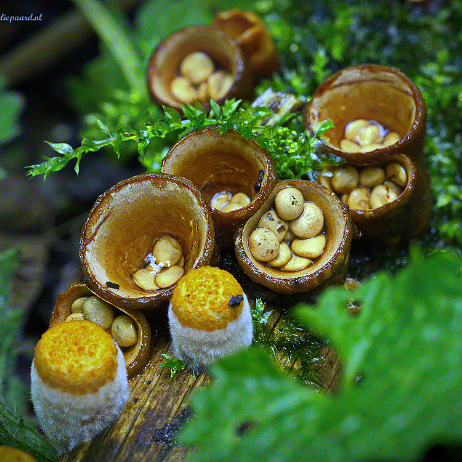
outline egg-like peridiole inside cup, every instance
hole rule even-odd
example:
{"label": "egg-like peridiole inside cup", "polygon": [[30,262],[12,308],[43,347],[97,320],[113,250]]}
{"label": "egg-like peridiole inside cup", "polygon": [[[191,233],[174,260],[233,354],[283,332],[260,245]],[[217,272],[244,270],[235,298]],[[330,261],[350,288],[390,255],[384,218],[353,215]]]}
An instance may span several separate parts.
{"label": "egg-like peridiole inside cup", "polygon": [[392,244],[419,236],[429,226],[431,214],[431,195],[429,189],[429,183],[427,174],[407,156],[400,154],[395,154],[388,157],[388,161],[402,167],[405,172],[406,182],[402,187],[402,191],[395,199],[376,208],[364,209],[356,209],[350,206],[350,212],[355,225],[362,235],[363,239],[375,241],[380,241]]}
{"label": "egg-like peridiole inside cup", "polygon": [[102,299],[117,307],[158,309],[171,296],[174,284],[147,290],[136,284],[134,274],[145,267],[150,261],[154,262],[152,254],[154,245],[161,236],[172,236],[181,246],[183,260],[182,267],[184,271],[210,263],[216,256],[214,248],[215,243],[213,223],[210,208],[197,188],[187,179],[165,174],[150,173],[133,177],[118,183],[100,196],[95,203],[82,230],[80,242],[80,257],[85,282],[90,290]]}
{"label": "egg-like peridiole inside cup", "polygon": [[249,200],[230,210],[226,207],[219,208],[212,206],[212,216],[214,223],[217,244],[219,248],[233,247],[233,234],[237,227],[257,211],[267,199],[277,181],[275,165],[269,153],[252,140],[244,138],[241,134],[231,131],[221,134],[219,130],[213,129],[206,130],[189,134],[184,137],[173,146],[163,161],[162,172],[187,178],[200,190],[207,202],[213,204],[213,199],[217,194],[225,192],[233,196],[244,193]]}
{"label": "egg-like peridiole inside cup", "polygon": [[[334,194],[315,182],[300,180],[283,180],[278,183],[265,203],[249,220],[237,230],[235,240],[235,252],[238,263],[250,279],[276,292],[285,294],[311,291],[319,286],[337,282],[345,274],[349,259],[349,252],[351,243],[355,230],[348,207],[339,200]],[[264,261],[255,257],[256,253],[253,247],[266,245],[265,240],[254,239],[254,231],[270,225],[262,224],[262,220],[269,211],[274,210],[276,195],[285,188],[294,188],[302,193],[307,211],[303,212],[307,218],[322,215],[323,222],[314,229],[310,226],[307,234],[300,238],[295,235],[288,244],[282,240],[279,245],[275,244],[276,249],[271,261]],[[314,258],[301,252],[292,259],[289,266],[285,266],[274,263],[279,258],[278,251],[290,247],[294,248],[293,242],[313,238],[319,239],[323,235],[324,246],[320,255]],[[299,218],[289,221],[289,228],[286,232],[286,237],[293,229],[296,233],[304,218],[302,213]],[[309,260],[307,264],[303,259]]]}

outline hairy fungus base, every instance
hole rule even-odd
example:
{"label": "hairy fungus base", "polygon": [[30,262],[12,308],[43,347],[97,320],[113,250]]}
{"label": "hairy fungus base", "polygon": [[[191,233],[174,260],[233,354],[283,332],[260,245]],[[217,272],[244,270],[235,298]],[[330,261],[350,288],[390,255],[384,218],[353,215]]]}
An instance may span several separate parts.
{"label": "hairy fungus base", "polygon": [[183,360],[192,370],[201,371],[219,359],[231,355],[244,348],[248,347],[252,343],[253,335],[253,330],[251,313],[249,304],[247,298],[244,293],[243,307],[239,316],[234,320],[228,323],[225,328],[208,331],[186,326],[180,322],[171,308],[171,303],[168,314],[170,330],[172,339],[173,354]]}
{"label": "hairy fungus base", "polygon": [[109,335],[101,328],[87,321],[71,321],[57,325],[46,332],[37,346],[31,370],[31,396],[34,409],[41,427],[52,443],[62,451],[69,451],[79,444],[91,439],[111,424],[121,413],[129,397],[129,389],[123,354]]}
{"label": "hairy fungus base", "polygon": [[214,267],[202,267],[191,271],[181,279],[175,290],[169,305],[168,316],[174,354],[183,360],[193,370],[200,371],[208,366],[216,360],[232,354],[241,349],[250,345],[253,338],[253,329],[250,308],[247,298],[240,285],[230,273]]}

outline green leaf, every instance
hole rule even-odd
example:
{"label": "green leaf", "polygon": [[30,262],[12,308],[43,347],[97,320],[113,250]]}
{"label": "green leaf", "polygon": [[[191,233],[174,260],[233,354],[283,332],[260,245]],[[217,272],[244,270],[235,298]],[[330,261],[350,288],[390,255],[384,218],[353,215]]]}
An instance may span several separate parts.
{"label": "green leaf", "polygon": [[182,104],[182,108],[184,116],[187,120],[189,120],[195,127],[195,124],[200,117],[205,117],[206,113],[204,107],[200,107],[193,105],[195,106],[188,104],[186,105]]}
{"label": "green leaf", "polygon": [[0,445],[8,446],[20,449],[33,456],[39,462],[55,462],[58,458],[58,454],[55,448],[46,440],[40,434],[35,426],[25,417],[12,411],[6,406],[2,397],[0,395]]}
{"label": "green leaf", "polygon": [[5,85],[5,79],[0,74],[0,145],[8,142],[15,138],[21,131],[19,118],[25,104],[25,101],[20,93],[6,90]]}
{"label": "green leaf", "polygon": [[335,127],[334,126],[333,122],[330,120],[326,120],[321,122],[314,128],[315,136],[317,136],[318,137],[325,133],[325,132],[331,128]]}
{"label": "green leaf", "polygon": [[39,433],[37,429],[23,414],[24,396],[28,396],[19,380],[13,373],[20,331],[23,321],[23,313],[10,305],[10,300],[13,274],[18,258],[18,251],[13,248],[0,254],[0,316],[2,320],[0,326],[0,444],[22,449],[31,454],[40,462],[50,462],[57,459],[57,452]]}
{"label": "green leaf", "polygon": [[[213,366],[212,371],[215,381],[210,389],[200,391],[194,394],[191,403],[196,417],[180,432],[180,442],[198,444],[198,452],[194,453],[192,460],[210,461],[289,460],[283,459],[275,447],[280,446],[280,452],[289,449],[286,429],[294,425],[298,426],[293,416],[297,416],[297,410],[308,406],[313,400],[320,399],[321,396],[286,378],[273,363],[268,352],[255,346],[234,357],[226,358]],[[310,424],[314,415],[305,414],[306,424]]]}
{"label": "green leaf", "polygon": [[164,113],[165,117],[165,120],[171,123],[178,124],[182,123],[181,122],[181,116],[179,112],[175,109],[171,108],[167,106],[163,106]]}
{"label": "green leaf", "polygon": [[[385,271],[367,280],[354,292],[332,287],[324,292],[314,307],[301,305],[294,313],[310,329],[330,340],[342,359],[345,369],[337,392],[332,395],[316,392],[284,376],[272,363],[267,353],[253,348],[219,362],[212,367],[213,385],[194,393],[191,402],[195,415],[180,434],[180,442],[198,445],[191,459],[206,462],[262,460],[283,462],[300,460],[300,454],[309,454],[309,461],[352,462],[378,460],[419,461],[433,445],[457,445],[462,443],[462,430],[459,423],[462,418],[462,370],[458,365],[462,356],[462,257],[454,253],[439,251],[425,258],[415,247],[411,253],[411,262],[394,277]],[[359,314],[353,316],[346,307],[352,297],[363,302]]]}
{"label": "green leaf", "polygon": [[117,11],[113,4],[110,9],[102,3],[95,0],[73,0],[82,13],[98,34],[111,53],[114,59],[119,65],[126,80],[131,89],[146,92],[142,62],[137,48],[133,42],[133,36],[127,32],[127,27],[126,18]]}
{"label": "green leaf", "polygon": [[96,117],[95,120],[98,127],[103,133],[109,136],[111,135],[111,132],[108,126],[103,123],[100,118]]}
{"label": "green leaf", "polygon": [[172,355],[168,354],[161,355],[165,358],[165,362],[160,365],[160,367],[170,369],[171,374],[171,378],[178,374],[186,370],[183,361],[176,357]]}
{"label": "green leaf", "polygon": [[210,104],[211,108],[210,113],[211,116],[217,119],[220,119],[222,116],[222,110],[221,106],[212,99],[210,99]]}
{"label": "green leaf", "polygon": [[65,143],[55,143],[47,142],[52,149],[61,154],[66,155],[70,154],[72,153],[73,149],[69,144]]}

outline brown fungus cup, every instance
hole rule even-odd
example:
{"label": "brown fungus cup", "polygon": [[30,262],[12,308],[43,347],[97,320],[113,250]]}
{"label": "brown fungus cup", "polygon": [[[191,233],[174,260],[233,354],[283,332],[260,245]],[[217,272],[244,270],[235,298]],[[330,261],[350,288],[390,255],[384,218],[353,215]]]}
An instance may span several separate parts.
{"label": "brown fungus cup", "polygon": [[[285,180],[277,183],[264,205],[237,230],[235,240],[235,254],[240,266],[250,279],[276,292],[284,294],[306,292],[319,287],[340,282],[345,276],[348,265],[350,245],[355,231],[348,207],[340,202],[336,195],[315,182],[299,180]],[[300,270],[288,271],[272,266],[265,261],[258,260],[251,251],[251,235],[260,226],[262,218],[275,207],[275,200],[279,193],[288,188],[294,188],[301,192],[305,204],[309,204],[321,210],[325,221],[319,234],[325,238],[325,246],[320,256],[314,258],[306,268]]]}
{"label": "brown fungus cup", "polygon": [[[256,212],[266,200],[277,182],[276,170],[271,156],[255,142],[251,140],[247,140],[238,133],[232,131],[222,134],[218,130],[208,129],[203,131],[190,134],[178,141],[171,149],[163,161],[162,172],[187,178],[200,190],[206,201],[212,205],[212,215],[215,227],[216,243],[219,248],[232,247],[233,243],[233,235],[236,228]],[[216,204],[221,194],[226,195],[224,203]],[[234,202],[234,200],[243,196],[245,200]]]}
{"label": "brown fungus cup", "polygon": [[[424,141],[426,128],[426,106],[420,90],[406,75],[396,68],[372,64],[365,64],[346,68],[329,77],[318,87],[304,113],[304,122],[306,127],[314,130],[317,124],[329,118],[335,125],[324,134],[328,139],[325,146],[327,150],[355,164],[366,164],[382,161],[396,152],[406,155],[415,161],[422,162]],[[360,119],[373,122],[388,132],[398,133],[399,137],[395,142],[387,146],[375,146],[372,150],[351,152],[341,148],[340,143],[345,137],[345,130],[349,123]]]}
{"label": "brown fungus cup", "polygon": [[251,11],[244,11],[238,8],[220,12],[215,15],[214,24],[232,37],[243,50],[248,59],[251,69],[257,76],[262,78],[269,77],[279,69],[279,61],[276,48],[272,38],[266,26],[260,17],[255,13]]}
{"label": "brown fungus cup", "polygon": [[[79,252],[85,281],[90,290],[102,299],[115,306],[136,309],[158,309],[162,307],[162,303],[171,297],[175,281],[170,284],[161,283],[145,289],[138,285],[134,276],[140,270],[150,269],[153,275],[171,276],[171,268],[177,269],[181,266],[181,274],[192,268],[211,264],[216,256],[213,221],[210,208],[198,190],[187,179],[165,174],[150,173],[132,177],[118,183],[98,197],[82,229]],[[181,261],[155,257],[155,245],[160,241],[174,241],[181,250]]]}
{"label": "brown fungus cup", "polygon": [[[348,193],[341,194],[337,193],[342,200],[346,201],[350,208],[351,216],[363,239],[384,241],[390,244],[415,237],[422,233],[429,226],[431,207],[431,200],[427,182],[425,177],[422,178],[423,172],[406,156],[398,153],[388,157],[385,164],[373,164],[366,166],[367,169],[374,168],[378,170],[387,171],[387,166],[397,165],[402,167],[404,173],[405,182],[398,185],[393,182],[393,177],[390,179],[386,178],[384,182],[386,194],[392,197],[387,197],[376,205],[372,204],[354,206],[354,202],[350,202],[345,197]],[[326,187],[336,193],[332,183],[332,177],[321,177],[328,172],[324,171],[318,176],[318,180]],[[374,187],[365,187],[361,183],[350,192],[350,198],[353,191],[366,190],[369,197],[382,186],[381,184]],[[347,164],[360,172],[365,170],[364,166],[357,167]]]}
{"label": "brown fungus cup", "polygon": [[[136,329],[136,342],[132,345],[128,347],[121,347],[124,356],[128,377],[130,378],[141,372],[148,361],[150,357],[151,335],[151,330],[145,316],[142,311],[114,307],[114,311],[119,314],[115,314],[114,319],[118,319],[120,315],[126,315],[131,319]],[[77,316],[81,314],[83,319],[82,309],[73,309],[78,300],[85,300],[95,296],[84,283],[74,283],[68,287],[65,291],[58,295],[50,320],[49,327],[69,320],[69,316]]]}
{"label": "brown fungus cup", "polygon": [[406,168],[408,180],[406,187],[397,199],[384,206],[370,210],[359,210],[352,206],[352,218],[365,239],[381,240],[392,243],[418,235],[429,225],[431,209],[430,181],[428,171],[424,161],[423,151],[426,128],[426,109],[425,102],[419,89],[406,75],[396,68],[372,64],[364,64],[343,69],[325,80],[318,88],[304,111],[304,124],[313,131],[319,122],[328,119],[333,121],[334,126],[324,134],[328,139],[323,147],[326,151],[343,158],[350,164],[359,168],[374,165],[384,166],[398,156],[398,161]]}
{"label": "brown fungus cup", "polygon": [[158,45],[151,56],[147,70],[147,84],[152,99],[159,104],[171,107],[181,111],[181,104],[191,103],[196,100],[204,104],[208,109],[210,99],[214,100],[219,104],[230,98],[242,99],[248,96],[252,87],[252,77],[249,65],[243,51],[232,38],[217,27],[209,26],[192,26],[181,29],[169,36]]}

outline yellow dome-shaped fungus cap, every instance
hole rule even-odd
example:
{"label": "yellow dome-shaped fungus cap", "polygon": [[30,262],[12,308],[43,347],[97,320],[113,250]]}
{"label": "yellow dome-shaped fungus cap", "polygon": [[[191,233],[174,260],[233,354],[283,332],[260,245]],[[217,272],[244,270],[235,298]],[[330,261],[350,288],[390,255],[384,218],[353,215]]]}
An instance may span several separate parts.
{"label": "yellow dome-shaped fungus cap", "polygon": [[189,271],[186,275],[181,278],[173,291],[173,295],[171,299],[171,309],[182,325],[202,330],[211,331],[224,328],[232,321],[238,318],[242,310],[243,304],[243,290],[235,278],[228,272],[215,267],[203,266]]}
{"label": "yellow dome-shaped fungus cap", "polygon": [[64,323],[58,324],[46,331],[42,336],[35,349],[34,361],[36,370],[42,381],[51,387],[74,394],[94,393],[102,386],[108,382],[113,380],[117,369],[117,349],[110,335],[100,327],[88,321],[71,321]]}
{"label": "yellow dome-shaped fungus cap", "polygon": [[29,454],[19,449],[14,448],[7,446],[0,446],[0,461],[5,462],[36,462],[35,458]]}

